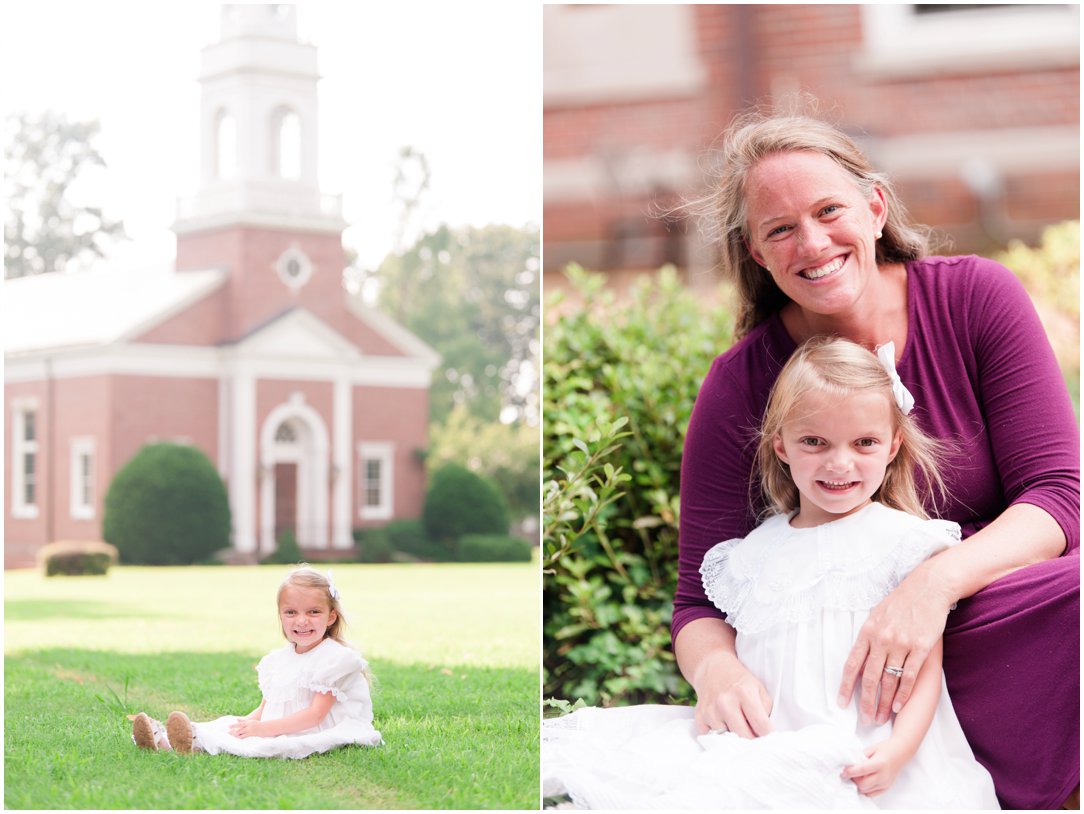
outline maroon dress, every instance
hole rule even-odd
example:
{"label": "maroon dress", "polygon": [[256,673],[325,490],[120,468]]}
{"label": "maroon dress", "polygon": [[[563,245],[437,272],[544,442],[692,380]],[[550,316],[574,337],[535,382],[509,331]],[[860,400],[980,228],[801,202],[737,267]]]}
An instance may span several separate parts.
{"label": "maroon dress", "polygon": [[[1066,387],[1032,303],[1013,273],[990,260],[970,257],[933,257],[907,264],[909,329],[897,372],[917,401],[913,415],[924,430],[951,445],[945,474],[951,498],[940,514],[961,524],[965,538],[998,517],[1010,504],[1027,503],[1043,508],[1059,523],[1068,542],[1064,556],[1015,571],[961,602],[949,616],[944,638],[944,669],[953,705],[978,760],[991,772],[1003,807],[1016,808],[1057,808],[1079,782],[1079,432]],[[763,504],[752,476],[756,434],[770,388],[796,346],[777,314],[759,325],[715,361],[700,390],[686,436],[681,475],[680,567],[672,627],[673,638],[692,619],[722,616],[705,597],[698,570],[705,552],[718,541],[748,535]]]}

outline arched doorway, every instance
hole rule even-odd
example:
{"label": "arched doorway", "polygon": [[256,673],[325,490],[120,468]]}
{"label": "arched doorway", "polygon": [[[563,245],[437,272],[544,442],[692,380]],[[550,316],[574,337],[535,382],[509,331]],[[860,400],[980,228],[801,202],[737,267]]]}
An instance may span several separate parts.
{"label": "arched doorway", "polygon": [[328,504],[329,449],[327,431],[323,420],[315,410],[305,404],[300,394],[295,394],[290,401],[272,410],[262,427],[260,451],[260,557],[267,556],[275,550],[280,535],[288,530],[293,532],[299,545],[307,549],[326,549],[329,543]]}

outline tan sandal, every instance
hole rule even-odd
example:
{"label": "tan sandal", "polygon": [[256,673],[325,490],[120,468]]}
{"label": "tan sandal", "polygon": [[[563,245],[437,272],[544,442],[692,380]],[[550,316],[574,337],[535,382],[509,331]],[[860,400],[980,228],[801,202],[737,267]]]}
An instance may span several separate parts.
{"label": "tan sandal", "polygon": [[191,754],[194,750],[194,730],[190,720],[184,712],[174,711],[168,716],[166,724],[166,732],[170,743],[176,752],[184,754]]}
{"label": "tan sandal", "polygon": [[133,722],[132,733],[133,742],[140,748],[152,751],[157,751],[161,748],[159,744],[163,743],[164,748],[169,749],[169,743],[165,729],[161,723],[142,712],[130,717]]}

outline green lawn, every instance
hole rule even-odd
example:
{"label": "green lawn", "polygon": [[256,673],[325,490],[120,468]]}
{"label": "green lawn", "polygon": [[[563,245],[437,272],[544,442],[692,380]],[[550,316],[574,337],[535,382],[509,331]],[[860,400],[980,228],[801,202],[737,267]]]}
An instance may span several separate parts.
{"label": "green lawn", "polygon": [[491,565],[332,566],[350,622],[350,637],[370,661],[379,683],[374,698],[376,722],[387,744],[374,749],[351,747],[297,761],[146,753],[132,746],[126,713],[143,710],[160,719],[177,708],[197,719],[248,712],[260,702],[253,667],[261,655],[282,644],[273,597],[287,567],[114,568],[107,577],[46,578],[31,570],[5,574],[5,803],[7,808],[307,808],[538,809],[539,581],[537,564]]}

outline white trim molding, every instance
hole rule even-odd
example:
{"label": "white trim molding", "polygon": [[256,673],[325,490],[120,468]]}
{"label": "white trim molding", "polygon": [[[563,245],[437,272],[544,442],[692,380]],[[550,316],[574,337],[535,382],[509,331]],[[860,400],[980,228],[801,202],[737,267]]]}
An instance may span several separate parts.
{"label": "white trim molding", "polygon": [[92,437],[77,437],[70,440],[70,516],[75,519],[93,519],[96,513],[97,479],[96,440]]}
{"label": "white trim molding", "polygon": [[1079,6],[1075,4],[1020,4],[988,5],[918,14],[915,4],[885,3],[861,5],[863,46],[855,67],[866,75],[885,79],[936,75],[949,70],[970,71],[1033,69],[1079,65]]}

